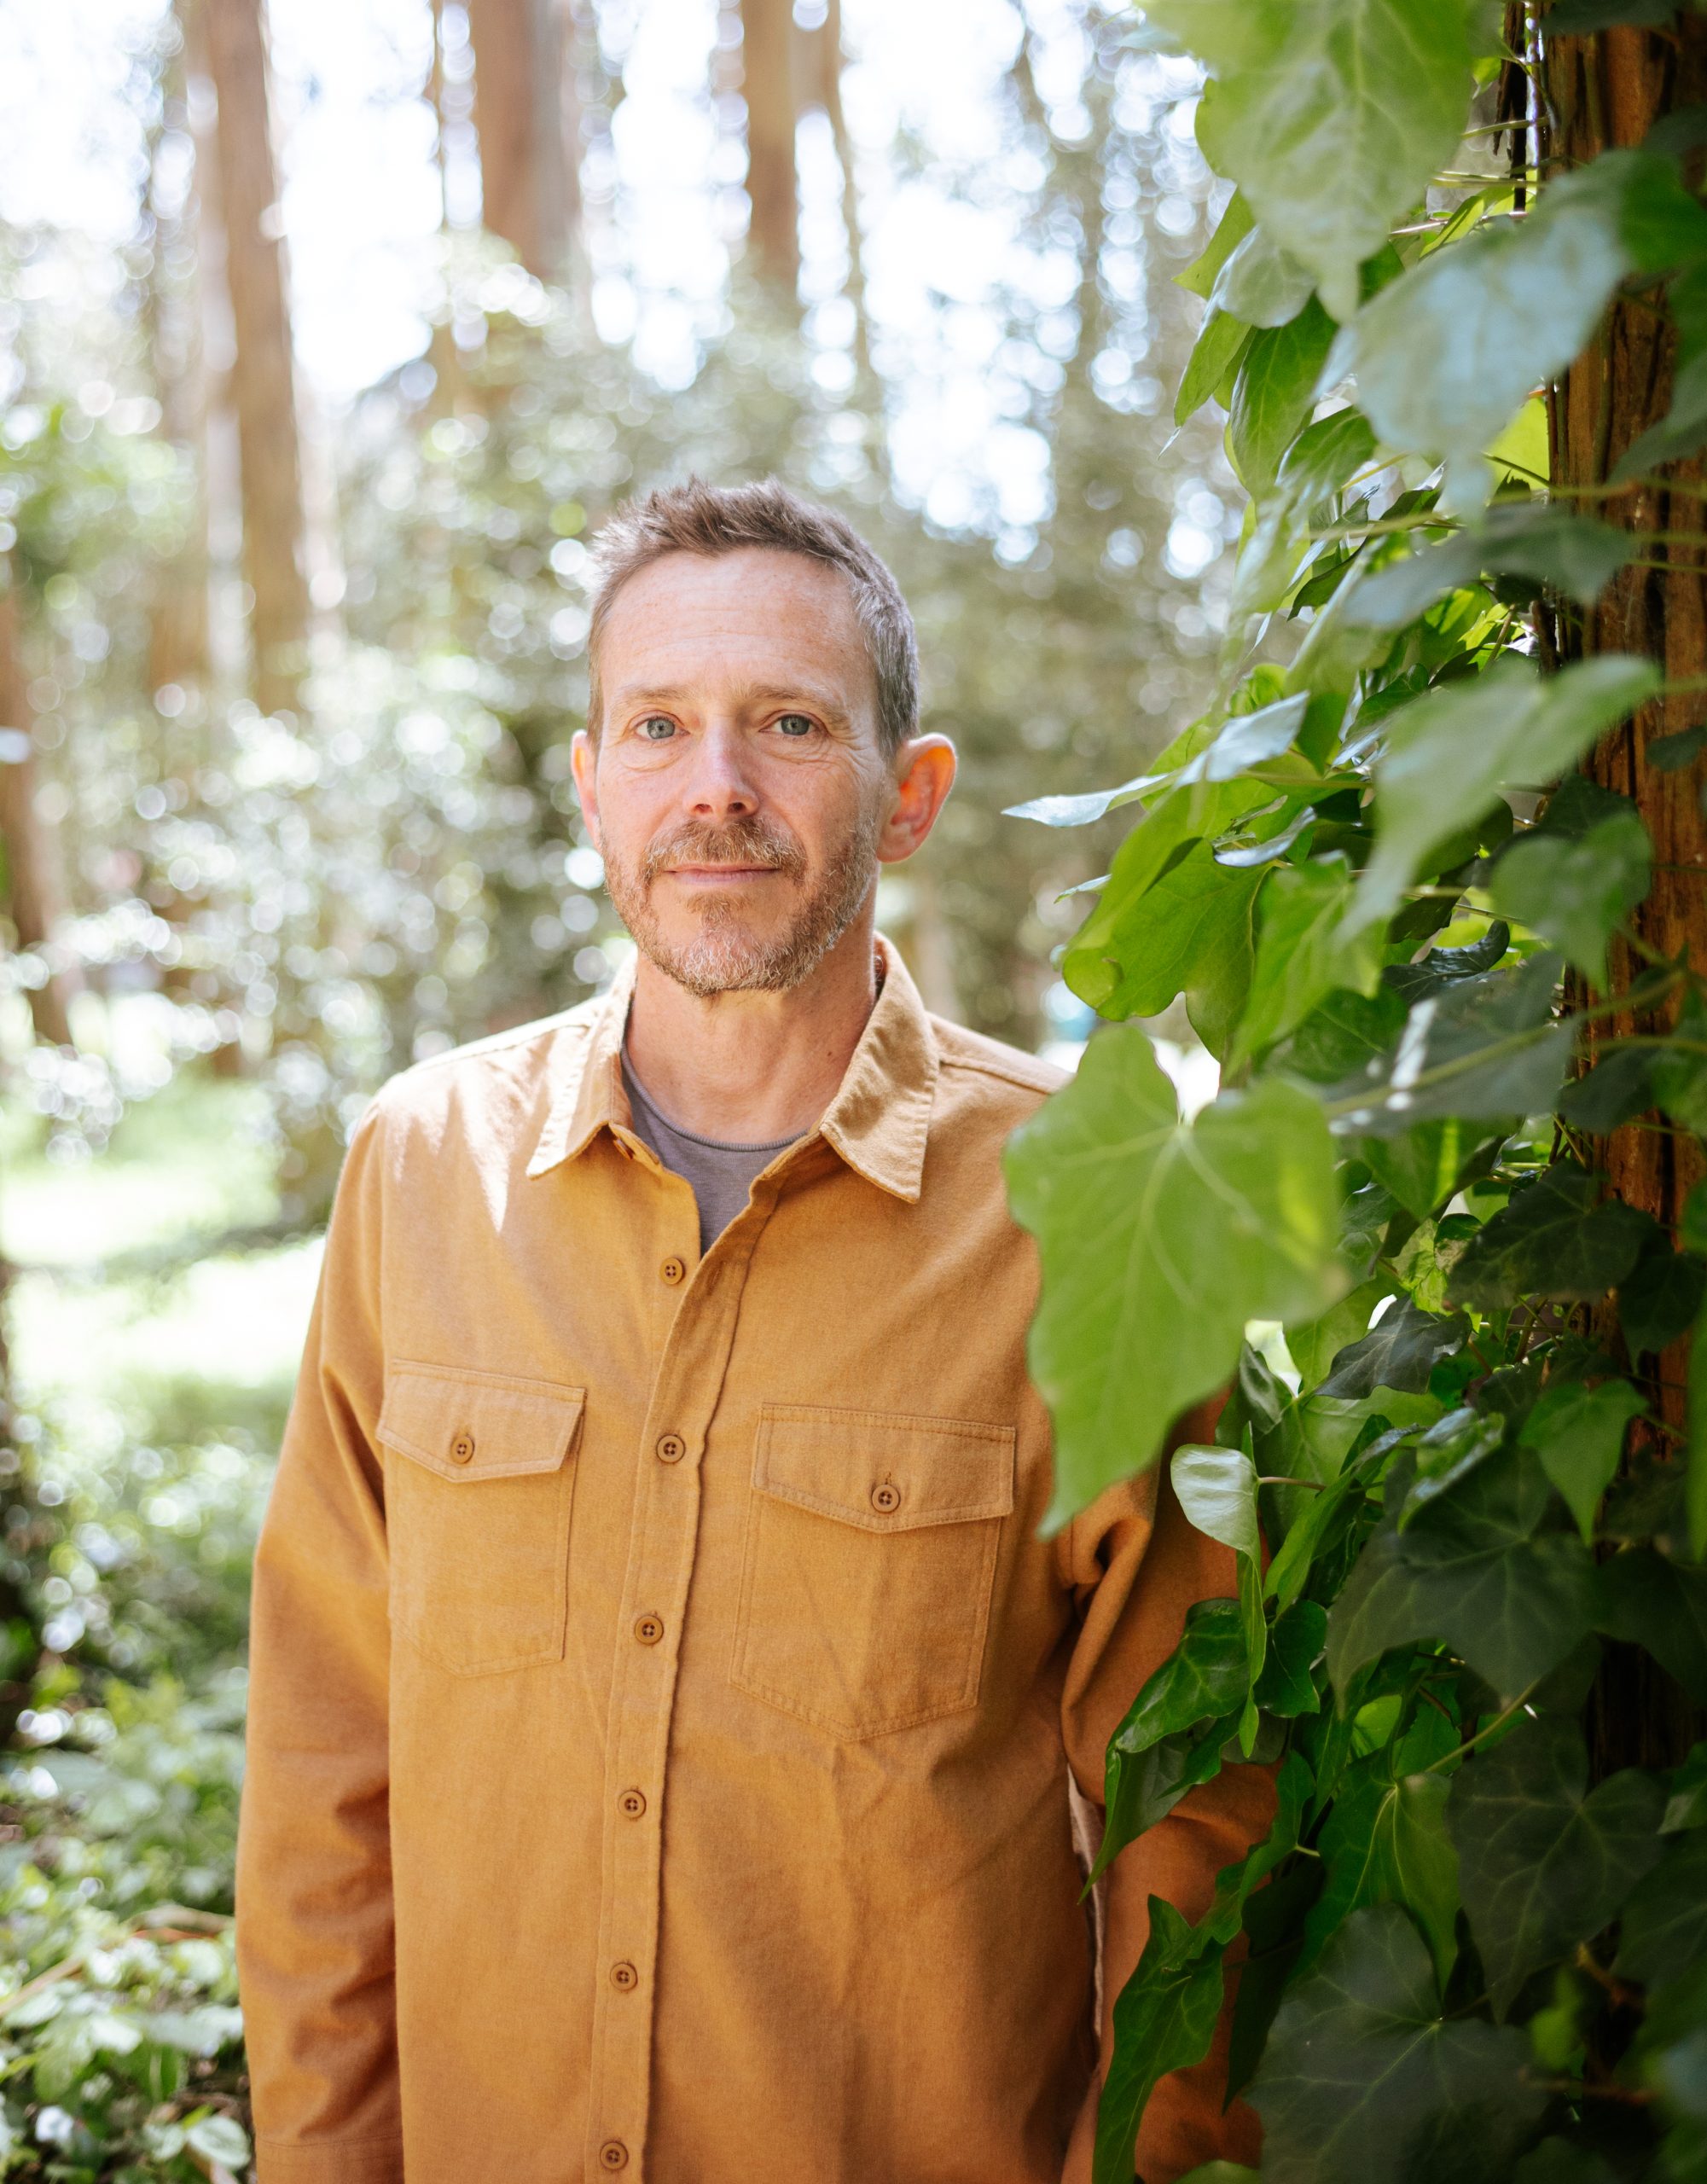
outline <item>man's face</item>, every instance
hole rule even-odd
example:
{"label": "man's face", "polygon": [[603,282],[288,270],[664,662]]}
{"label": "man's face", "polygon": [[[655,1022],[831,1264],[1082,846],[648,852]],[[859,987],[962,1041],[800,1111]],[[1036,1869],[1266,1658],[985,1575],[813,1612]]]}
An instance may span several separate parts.
{"label": "man's face", "polygon": [[577,737],[575,782],[619,914],[646,956],[695,994],[789,988],[805,978],[860,913],[870,892],[897,794],[896,775],[879,746],[874,672],[841,572],[801,555],[757,548],[713,557],[674,553],[643,568],[618,591],[601,633],[599,659],[604,705],[596,739]]}

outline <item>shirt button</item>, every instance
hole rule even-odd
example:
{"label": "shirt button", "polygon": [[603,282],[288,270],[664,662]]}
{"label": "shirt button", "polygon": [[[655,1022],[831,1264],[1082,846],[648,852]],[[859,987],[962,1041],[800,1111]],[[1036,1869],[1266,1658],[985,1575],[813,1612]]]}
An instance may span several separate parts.
{"label": "shirt button", "polygon": [[638,1820],[647,1810],[647,1801],[642,1792],[637,1788],[630,1788],[621,1793],[618,1801],[620,1812],[630,1820]]}
{"label": "shirt button", "polygon": [[687,1444],[683,1438],[671,1432],[661,1437],[656,1445],[656,1454],[661,1461],[671,1464],[679,1461],[685,1455]]}
{"label": "shirt button", "polygon": [[629,2158],[627,2147],[621,2140],[614,2138],[604,2141],[600,2149],[599,2158],[601,2168],[606,2171],[613,2173],[625,2168]]}
{"label": "shirt button", "polygon": [[649,1612],[640,1616],[633,1625],[635,1636],[641,1644],[650,1646],[658,1643],[664,1635],[665,1626],[662,1618],[656,1613]]}
{"label": "shirt button", "polygon": [[679,1258],[671,1255],[663,1262],[659,1270],[662,1280],[670,1286],[676,1286],[682,1281],[687,1271],[685,1263]]}
{"label": "shirt button", "polygon": [[629,1961],[619,1961],[612,1966],[610,1975],[612,1984],[621,1991],[631,1991],[639,1984],[639,1976],[636,1967]]}
{"label": "shirt button", "polygon": [[472,1433],[465,1430],[458,1432],[451,1443],[450,1452],[453,1461],[459,1464],[466,1464],[473,1460],[475,1451],[475,1441]]}
{"label": "shirt button", "polygon": [[873,1507],[879,1513],[885,1515],[892,1513],[900,1507],[903,1497],[901,1489],[892,1482],[883,1481],[875,1485],[871,1491],[870,1499]]}

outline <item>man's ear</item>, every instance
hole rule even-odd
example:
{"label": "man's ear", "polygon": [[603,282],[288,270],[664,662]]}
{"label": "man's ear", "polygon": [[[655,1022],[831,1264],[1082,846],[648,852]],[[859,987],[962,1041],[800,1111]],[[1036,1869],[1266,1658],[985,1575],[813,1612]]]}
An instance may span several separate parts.
{"label": "man's ear", "polygon": [[576,732],[572,742],[572,774],[581,812],[589,831],[592,846],[602,853],[598,816],[597,792],[597,745],[589,731],[583,729]]}
{"label": "man's ear", "polygon": [[953,785],[958,764],[954,746],[946,735],[931,734],[910,738],[901,745],[895,760],[894,804],[878,840],[876,853],[880,863],[901,862],[920,848],[931,832]]}

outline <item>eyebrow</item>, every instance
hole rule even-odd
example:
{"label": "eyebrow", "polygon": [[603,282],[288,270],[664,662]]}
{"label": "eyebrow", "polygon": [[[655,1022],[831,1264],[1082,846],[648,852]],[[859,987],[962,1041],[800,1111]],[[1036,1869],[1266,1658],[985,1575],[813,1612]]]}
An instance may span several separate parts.
{"label": "eyebrow", "polygon": [[[809,706],[840,725],[850,724],[852,716],[845,706],[806,684],[744,684],[734,692],[736,704],[744,709],[790,702]],[[647,706],[674,706],[688,694],[682,685],[639,686],[613,692],[606,703],[607,713]]]}

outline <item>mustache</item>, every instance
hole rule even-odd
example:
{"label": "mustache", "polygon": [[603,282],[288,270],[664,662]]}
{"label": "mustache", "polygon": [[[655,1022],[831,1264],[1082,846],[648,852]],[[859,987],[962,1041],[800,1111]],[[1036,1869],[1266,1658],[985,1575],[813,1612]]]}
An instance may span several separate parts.
{"label": "mustache", "polygon": [[715,825],[689,822],[648,847],[641,875],[647,887],[669,867],[680,863],[763,866],[797,879],[805,872],[806,857],[797,839],[788,830],[757,815]]}

